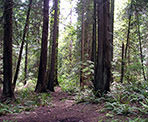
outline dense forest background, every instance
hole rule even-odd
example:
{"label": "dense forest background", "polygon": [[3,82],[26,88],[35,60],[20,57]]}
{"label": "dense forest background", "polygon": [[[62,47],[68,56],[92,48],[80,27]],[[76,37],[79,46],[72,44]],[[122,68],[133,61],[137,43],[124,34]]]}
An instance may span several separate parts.
{"label": "dense forest background", "polygon": [[[41,93],[47,93],[54,92],[56,86],[60,86],[63,92],[74,93],[78,94],[78,101],[88,102],[93,101],[98,103],[103,97],[106,102],[107,109],[119,114],[140,113],[147,115],[148,113],[148,18],[148,1],[146,0],[94,0],[66,0],[62,1],[58,0],[1,0],[0,5],[0,75],[1,103],[13,100],[17,101],[21,93],[26,95],[33,92],[37,95]],[[47,95],[40,95],[47,100]],[[2,114],[5,110],[0,108]],[[0,104],[1,107],[4,104]]]}

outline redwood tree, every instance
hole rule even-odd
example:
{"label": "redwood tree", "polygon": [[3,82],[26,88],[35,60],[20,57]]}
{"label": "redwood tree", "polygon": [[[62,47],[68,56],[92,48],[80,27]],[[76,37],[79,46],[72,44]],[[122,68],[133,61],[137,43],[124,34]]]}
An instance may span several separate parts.
{"label": "redwood tree", "polygon": [[[109,28],[110,24],[109,11],[109,0],[99,0],[98,7],[98,48],[97,59],[97,63],[96,67],[94,84],[95,88],[95,91],[98,93],[107,93],[107,91],[109,91],[110,84],[111,78],[111,46]],[[96,94],[98,95],[100,94]]]}
{"label": "redwood tree", "polygon": [[83,87],[84,79],[84,75],[83,71],[82,71],[84,67],[83,68],[84,58],[84,46],[85,32],[85,28],[84,15],[84,0],[80,1],[82,2],[82,12],[81,25],[81,64],[82,62],[81,66],[80,77],[80,86]]}
{"label": "redwood tree", "polygon": [[114,31],[114,7],[115,1],[113,0],[111,0],[111,5],[110,16],[111,14],[110,18],[111,24],[110,22],[111,30],[110,28],[111,36],[111,60],[113,60],[113,45]]}
{"label": "redwood tree", "polygon": [[97,24],[96,19],[96,4],[97,4],[96,0],[92,1],[94,2],[94,9],[93,22],[93,30],[92,43],[92,51],[91,60],[94,62],[96,62],[96,28]]}
{"label": "redwood tree", "polygon": [[4,41],[3,45],[4,43],[3,52],[3,71],[4,75],[3,90],[2,97],[3,99],[1,100],[6,100],[8,98],[14,98],[14,94],[12,88],[12,22],[13,6],[13,0],[5,0],[4,3]]}
{"label": "redwood tree", "polygon": [[58,32],[58,20],[59,22],[58,13],[58,6],[59,0],[55,0],[54,3],[54,16],[53,31],[52,43],[51,58],[51,62],[50,66],[52,66],[50,68],[49,77],[47,89],[51,91],[54,91],[54,86],[55,78],[56,72],[55,74],[56,68],[55,66],[56,62],[56,50],[57,46]]}
{"label": "redwood tree", "polygon": [[49,16],[49,0],[44,0],[44,4],[43,15],[44,16],[43,19],[43,23],[42,38],[41,48],[40,63],[39,67],[38,78],[37,83],[35,91],[38,92],[44,92],[46,91],[45,76],[46,72],[47,56],[47,48],[48,40],[47,42],[48,38],[48,32]]}

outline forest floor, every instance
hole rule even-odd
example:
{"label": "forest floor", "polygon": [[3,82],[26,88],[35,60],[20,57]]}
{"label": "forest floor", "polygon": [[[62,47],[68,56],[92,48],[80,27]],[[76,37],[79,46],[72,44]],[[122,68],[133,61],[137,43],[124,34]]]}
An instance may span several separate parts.
{"label": "forest floor", "polygon": [[0,122],[98,122],[98,118],[102,117],[105,115],[102,113],[97,112],[102,109],[103,105],[91,104],[81,103],[77,104],[74,99],[74,95],[69,95],[69,94],[62,91],[61,90],[59,87],[57,87],[55,92],[51,93],[52,98],[50,106],[42,106],[38,108],[37,107],[34,111],[28,112],[24,112],[17,114],[9,114],[5,116],[0,116]]}
{"label": "forest floor", "polygon": [[[48,103],[51,103],[47,106],[40,106],[31,111],[24,111],[20,113],[16,113],[3,115],[0,115],[0,122],[129,122],[129,118],[135,118],[135,116],[131,116],[117,115],[110,114],[110,112],[106,110],[105,111],[101,111],[105,109],[104,108],[105,103],[103,102],[98,104],[86,103],[77,103],[75,100],[75,94],[69,94],[65,92],[62,91],[60,87],[57,87],[55,91],[50,93],[51,95],[51,101]],[[131,121],[134,122],[141,122],[141,120],[137,121]],[[144,121],[142,122],[146,122],[148,121]],[[146,118],[148,117],[143,117]]]}

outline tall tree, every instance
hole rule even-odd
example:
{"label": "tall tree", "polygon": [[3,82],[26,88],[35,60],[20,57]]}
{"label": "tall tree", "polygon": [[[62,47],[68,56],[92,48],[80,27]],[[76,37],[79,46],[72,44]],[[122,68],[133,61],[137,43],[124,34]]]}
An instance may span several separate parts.
{"label": "tall tree", "polygon": [[46,91],[45,76],[46,72],[47,56],[47,51],[48,37],[48,33],[49,17],[49,0],[44,0],[44,4],[43,15],[43,23],[42,38],[41,48],[40,63],[39,67],[38,78],[37,83],[35,91],[38,92],[44,92]]}
{"label": "tall tree", "polygon": [[129,15],[128,20],[128,28],[127,37],[125,51],[125,60],[127,57],[127,52],[129,47],[130,33],[131,25],[132,13],[132,9],[133,5],[132,4],[133,4],[133,0],[131,0],[131,2],[131,6],[129,10],[129,13],[128,17]]}
{"label": "tall tree", "polygon": [[28,59],[28,41],[26,41],[25,52],[25,63],[24,74],[25,72],[24,77],[24,85],[26,85],[27,81],[27,71]]}
{"label": "tall tree", "polygon": [[85,29],[84,16],[84,0],[80,1],[82,2],[82,12],[81,25],[81,65],[80,78],[80,86],[83,87],[84,79],[84,75],[83,71],[82,71],[84,67],[83,68],[84,58],[84,45],[85,33]]}
{"label": "tall tree", "polygon": [[54,87],[55,77],[56,72],[55,74],[56,66],[55,68],[56,60],[56,50],[57,46],[58,32],[58,20],[59,22],[58,13],[58,6],[59,0],[55,0],[54,3],[55,4],[54,7],[54,17],[53,30],[52,45],[51,60],[51,66],[50,64],[51,67],[50,68],[49,77],[47,89],[51,90],[49,91],[54,91]]}
{"label": "tall tree", "polygon": [[55,85],[59,85],[58,80],[58,47],[59,33],[59,22],[60,8],[60,0],[58,2],[57,15],[57,34],[56,47],[56,57],[55,70]]}
{"label": "tall tree", "polygon": [[[49,54],[48,58],[49,56],[48,61],[48,70],[46,75],[47,77],[46,76],[47,81],[46,79],[47,83],[49,80],[49,75],[51,67],[51,60],[52,46],[53,39],[54,29],[53,30],[54,26],[54,19],[55,5],[55,1],[54,1],[51,12],[51,16],[50,19],[51,17],[50,22],[50,39],[49,44],[50,42],[49,47]],[[54,81],[54,85],[59,85],[58,80],[58,42],[59,34],[57,35],[56,46],[55,61],[55,70]],[[58,21],[57,24],[57,30],[58,32],[56,33],[59,33],[59,21],[60,7],[60,1],[58,1],[58,6],[57,15],[58,13],[57,18],[58,18],[57,21]]]}
{"label": "tall tree", "polygon": [[121,73],[120,82],[123,83],[124,71],[124,62],[125,64],[124,59],[124,49],[125,51],[124,46],[124,42],[122,42],[122,58],[121,62],[122,60],[121,65]]}
{"label": "tall tree", "polygon": [[111,60],[113,60],[113,45],[114,31],[114,2],[116,1],[112,0],[111,1],[111,8],[110,12],[111,16],[110,15],[111,24],[110,22],[111,28],[110,32],[111,30]]}
{"label": "tall tree", "polygon": [[103,28],[104,20],[103,15],[104,11],[103,6],[104,2],[103,4],[103,0],[99,0],[98,3],[98,47],[97,60],[95,68],[95,79],[94,81],[95,91],[97,91],[101,89],[102,89],[103,92],[103,88],[101,88],[101,83],[102,85],[104,84],[103,77]]}
{"label": "tall tree", "polygon": [[96,25],[97,27],[96,18],[96,0],[94,0],[94,9],[93,22],[93,34],[92,38],[93,36],[92,43],[92,51],[91,60],[94,62],[96,62]]}
{"label": "tall tree", "polygon": [[[109,30],[109,25],[110,21],[109,14],[109,0],[99,0],[98,3],[98,20],[99,18],[98,25],[98,47],[97,62],[95,74],[94,87],[95,85],[95,91],[102,94],[103,93],[107,93],[107,91],[109,91],[110,84],[111,78],[111,50]],[[97,95],[99,95],[98,93]]]}
{"label": "tall tree", "polygon": [[[73,45],[73,41],[74,41],[72,37],[70,35],[70,39],[69,50],[69,64],[70,70],[72,67],[72,55]],[[71,7],[70,12],[70,25],[72,25],[72,21],[73,9],[73,5],[71,0],[70,3]]]}
{"label": "tall tree", "polygon": [[53,8],[54,4],[51,9],[50,22],[50,33],[49,42],[48,53],[47,66],[46,79],[47,84],[49,80],[49,75],[51,67],[51,56],[52,48],[52,44],[53,30],[54,16],[54,15],[53,11],[54,7]]}
{"label": "tall tree", "polygon": [[28,11],[27,12],[26,21],[23,32],[23,36],[21,45],[18,59],[16,70],[14,77],[13,84],[13,91],[15,89],[16,83],[18,76],[20,68],[21,61],[22,57],[23,49],[25,41],[26,34],[29,27],[29,20],[32,3],[32,0],[29,0]]}
{"label": "tall tree", "polygon": [[[133,1],[131,0],[131,3],[129,11],[128,20],[128,28],[127,33],[126,44],[125,51],[124,51],[123,50],[123,43],[122,46],[122,53],[125,52],[122,55],[122,59],[121,68],[121,77],[120,81],[122,84],[124,76],[125,72],[124,74],[125,70],[125,63],[126,65],[125,61],[127,58],[127,53],[129,46],[130,34],[131,24],[132,14],[131,10],[132,12],[132,7]],[[123,56],[124,56],[124,57],[123,58]]]}
{"label": "tall tree", "polygon": [[143,77],[146,82],[147,79],[145,74],[144,65],[143,53],[142,46],[141,35],[140,28],[140,24],[139,19],[138,12],[136,12],[137,16],[137,28],[139,41],[140,52],[140,56],[142,68]]}
{"label": "tall tree", "polygon": [[3,45],[4,43],[3,52],[3,70],[4,74],[3,91],[2,96],[3,100],[6,100],[8,98],[14,98],[14,93],[12,89],[12,22],[13,6],[13,0],[5,0],[4,3],[4,41]]}

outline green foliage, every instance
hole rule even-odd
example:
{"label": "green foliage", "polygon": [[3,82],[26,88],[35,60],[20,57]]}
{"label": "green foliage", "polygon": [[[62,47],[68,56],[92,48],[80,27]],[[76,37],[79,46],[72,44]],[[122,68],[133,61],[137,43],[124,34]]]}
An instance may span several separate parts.
{"label": "green foliage", "polygon": [[3,122],[16,122],[18,121],[7,120],[3,120]]}
{"label": "green foliage", "polygon": [[140,103],[142,106],[142,108],[138,110],[141,112],[145,114],[148,114],[148,98],[146,98],[146,100],[145,98],[143,102],[140,102]]}
{"label": "green foliage", "polygon": [[102,100],[104,100],[104,98],[97,98],[94,94],[92,90],[93,89],[86,89],[82,91],[77,93],[76,97],[75,98],[76,103],[80,103],[84,102],[89,103],[95,103],[93,104],[97,103],[101,103]]}
{"label": "green foliage", "polygon": [[83,67],[82,71],[84,76],[86,79],[84,82],[92,82],[94,74],[94,62],[90,61],[92,60],[88,60],[80,65],[84,66]]}
{"label": "green foliage", "polygon": [[66,74],[64,75],[63,76],[59,78],[59,82],[61,87],[63,91],[68,92],[76,92],[78,89],[77,81],[74,80],[76,79],[73,79],[69,80],[71,79],[67,80],[66,77],[68,77],[68,73],[66,76]]}
{"label": "green foliage", "polygon": [[[140,45],[139,41],[141,40],[141,44],[143,55],[142,53],[142,57],[144,65],[145,72],[146,74],[146,65],[148,54],[147,56],[147,51],[146,47],[148,46],[147,40],[146,42],[148,36],[147,33],[147,29],[148,27],[147,22],[148,24],[147,17],[148,18],[147,14],[146,14],[148,10],[147,7],[148,3],[144,1],[146,0],[133,0],[131,4],[131,1],[124,1],[122,2],[123,6],[121,7],[122,6],[118,3],[117,3],[114,5],[118,8],[119,6],[119,10],[116,10],[115,13],[115,18],[116,20],[114,24],[114,49],[114,54],[113,69],[113,73],[115,81],[120,81],[121,65],[122,43],[124,43],[125,47],[126,48],[127,48],[127,55],[126,59],[124,59],[125,64],[124,77],[124,81],[125,83],[130,82],[134,82],[141,81],[143,80],[143,76],[142,69],[143,67],[141,63],[140,49]],[[139,37],[139,33],[137,29],[138,24],[137,21],[137,17],[139,18],[140,34],[140,39]],[[130,29],[129,38],[129,43],[128,47],[126,47],[127,45],[127,36],[128,30],[129,29]],[[131,16],[131,17],[130,24],[131,22],[130,28],[129,27],[129,16]],[[124,48],[124,52],[125,54],[125,50]],[[132,8],[131,6],[132,3]]]}
{"label": "green foliage", "polygon": [[[148,120],[148,119],[138,118],[140,117],[136,118],[128,118],[123,120],[119,119],[110,119],[104,121],[106,122],[147,122]],[[103,120],[98,121],[101,122],[103,122]]]}
{"label": "green foliage", "polygon": [[0,116],[3,115],[5,115],[7,113],[13,113],[10,109],[9,111],[9,106],[4,104],[0,103]]}
{"label": "green foliage", "polygon": [[134,108],[133,108],[128,104],[121,104],[116,102],[110,103],[111,102],[106,102],[105,107],[107,110],[110,110],[115,113],[119,115],[127,115],[134,112]]}
{"label": "green foliage", "polygon": [[0,115],[4,115],[10,113],[19,113],[23,111],[31,111],[40,106],[46,106],[50,105],[51,97],[52,96],[48,93],[38,93],[38,94],[33,91],[31,87],[33,86],[29,86],[26,88],[19,89],[19,91],[17,91],[16,100],[15,102],[14,100],[14,102],[10,104],[0,103]]}
{"label": "green foliage", "polygon": [[[116,83],[114,82],[111,86],[111,92],[104,96],[100,98],[98,98],[92,93],[94,92],[90,90],[86,90],[82,92],[78,93],[75,99],[77,103],[81,103],[82,102],[99,104],[101,103],[105,103],[104,105],[104,109],[100,110],[100,112],[107,112],[106,115],[106,117],[110,117],[112,118],[116,115],[122,115],[126,116],[133,115],[139,115],[139,117],[140,118],[136,118],[132,121],[138,122],[139,120],[144,121],[146,120],[144,118],[143,120],[140,116],[147,115],[148,113],[148,83],[146,82],[136,82],[133,84],[124,84]],[[129,121],[131,121],[130,119]]]}
{"label": "green foliage", "polygon": [[148,120],[148,119],[144,119],[140,118],[131,119],[129,118],[128,122],[147,122]]}
{"label": "green foliage", "polygon": [[74,92],[78,91],[80,85],[79,81],[80,77],[79,78],[80,73],[79,75],[81,68],[81,66],[83,66],[82,73],[83,71],[83,75],[85,79],[84,82],[85,82],[84,85],[86,82],[86,87],[90,87],[93,88],[92,79],[93,81],[94,69],[94,62],[93,62],[89,60],[85,61],[87,62],[82,63],[80,62],[76,63],[72,69],[70,69],[70,72],[65,71],[62,76],[59,77],[59,82],[62,89],[62,90],[67,91]]}
{"label": "green foliage", "polygon": [[37,80],[35,78],[33,79],[28,80],[25,86],[24,87],[24,83],[22,82],[17,82],[16,89],[16,91],[21,91],[22,89],[27,90],[33,91],[35,89],[36,83]]}
{"label": "green foliage", "polygon": [[75,26],[77,25],[69,24],[68,24],[64,31],[61,35],[61,38],[63,38],[59,40],[59,44],[58,59],[58,72],[59,76],[58,80],[60,84],[60,85],[64,91],[75,91],[76,87],[80,86],[79,85],[78,82],[79,82],[80,64],[78,60],[79,60],[79,54],[76,54],[75,56],[75,50],[77,37],[77,32]]}
{"label": "green foliage", "polygon": [[73,69],[68,69],[71,71],[69,72],[64,72],[63,75],[59,76],[58,80],[61,87],[63,91],[70,92],[76,92],[78,90],[79,84],[79,76],[78,75],[80,70],[79,69],[80,65],[78,64],[77,63]]}
{"label": "green foliage", "polygon": [[[29,26],[28,30],[26,34],[25,41],[27,41],[28,45],[28,56],[27,75],[28,79],[37,78],[38,69],[40,49],[41,32],[42,26],[42,0],[33,0],[31,10],[29,21]],[[20,0],[14,0],[13,15],[13,41],[14,39],[13,44],[13,71],[15,74],[15,70],[18,58],[18,54],[20,49],[20,45],[22,41],[23,34],[24,28],[25,22],[26,24],[26,19],[28,7],[29,1],[27,0],[23,2]],[[23,82],[24,80],[24,71],[25,57],[25,53],[23,53],[22,56],[22,60],[21,62],[19,75],[18,80],[19,82]],[[26,42],[24,45],[25,46]],[[1,31],[1,27],[0,29]]]}
{"label": "green foliage", "polygon": [[[93,80],[94,70],[94,63],[87,59],[88,54],[85,55],[85,61],[80,63],[80,52],[81,48],[80,44],[81,36],[81,28],[82,8],[84,3],[85,10],[84,13],[85,13],[84,18],[86,27],[85,41],[91,40],[89,35],[92,35],[93,7],[92,1],[86,0],[82,4],[82,1],[78,0],[76,11],[78,14],[78,23],[75,24],[71,23],[66,25],[60,32],[60,36],[58,54],[58,80],[61,87],[63,91],[72,92],[76,92],[76,96],[75,99],[77,103],[85,102],[88,103],[94,103],[96,104],[104,102],[105,104],[105,109],[100,111],[104,112],[109,111],[105,116],[111,118],[115,115],[124,115],[137,114],[142,115],[148,114],[148,82],[142,82],[143,78],[141,68],[142,70],[142,66],[140,60],[139,47],[139,43],[137,31],[137,25],[136,18],[138,15],[140,20],[141,42],[142,40],[143,55],[144,67],[148,58],[147,52],[148,42],[147,44],[148,33],[148,27],[147,4],[146,0],[134,0],[134,6],[132,9],[130,8],[131,4],[129,1],[124,5],[125,9],[118,12],[118,21],[115,21],[114,46],[114,59],[112,63],[112,67],[114,79],[115,82],[112,85],[111,92],[104,96],[100,98],[96,97],[91,89],[86,89],[83,91],[79,91],[80,81],[80,74],[81,66],[83,66],[82,72],[85,78],[84,82],[87,83],[91,82]],[[17,100],[10,105],[0,103],[0,115],[4,115],[8,113],[19,113],[23,111],[30,111],[39,106],[45,106],[50,104],[51,98],[50,94],[47,93],[37,94],[33,92],[36,84],[35,82],[37,77],[38,71],[40,51],[40,44],[42,29],[42,0],[34,0],[31,12],[30,19],[30,24],[29,31],[25,40],[29,43],[28,54],[28,78],[29,76],[28,84],[24,87],[23,83],[19,82],[24,80],[24,52],[21,65],[20,73],[16,89],[17,93],[16,92]],[[22,40],[23,29],[25,22],[28,2],[27,1],[23,3],[17,0],[18,1],[14,1],[14,10],[13,20],[14,18],[13,29],[14,32],[13,37],[13,45],[14,49],[13,54],[13,63],[14,67],[13,71],[15,71],[15,67],[17,61],[20,44]],[[124,60],[126,65],[125,70],[124,84],[117,83],[120,81],[121,57],[121,46],[122,42],[126,45],[128,25],[129,19],[128,21],[129,15],[132,15],[131,19],[130,36],[130,41],[128,49],[127,59]],[[133,119],[129,119],[128,122],[142,122],[147,120],[140,118]],[[0,9],[0,22],[2,21],[3,11],[1,6]],[[0,23],[0,33],[2,36],[3,33],[2,24]],[[109,120],[115,122],[121,120]],[[0,42],[3,39],[0,35]],[[65,20],[61,23],[65,23],[66,18]],[[1,54],[3,52],[0,50]]]}
{"label": "green foliage", "polygon": [[50,103],[51,97],[49,93],[37,93],[39,94],[33,93],[35,92],[27,89],[24,90],[20,91],[18,96],[19,96],[17,99],[17,101],[20,105],[20,103],[26,106],[30,106],[30,108],[34,107],[41,106],[49,105]]}
{"label": "green foliage", "polygon": [[[147,114],[147,101],[148,97],[147,94],[147,90],[148,84],[145,82],[141,82],[143,83],[136,83],[131,85],[127,84],[122,85],[120,84],[114,84],[112,87],[112,92],[108,94],[106,100],[106,104],[105,106],[107,110],[110,110],[117,114],[121,114],[125,115],[130,114],[137,114],[137,112],[144,113],[142,114]],[[139,107],[140,105],[141,107]],[[142,106],[141,105],[142,103]]]}

